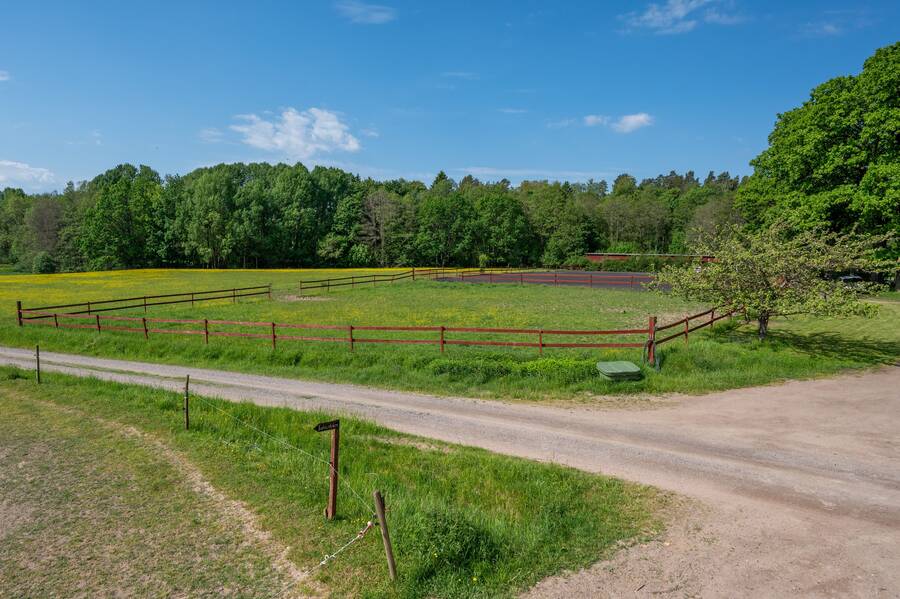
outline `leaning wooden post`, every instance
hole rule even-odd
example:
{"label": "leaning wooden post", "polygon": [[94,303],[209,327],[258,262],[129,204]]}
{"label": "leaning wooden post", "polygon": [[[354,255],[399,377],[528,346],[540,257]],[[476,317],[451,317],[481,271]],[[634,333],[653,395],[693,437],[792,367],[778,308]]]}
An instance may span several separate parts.
{"label": "leaning wooden post", "polygon": [[380,491],[376,490],[373,494],[375,504],[376,514],[378,518],[387,560],[390,579],[393,581],[396,579],[396,568],[386,519],[384,501]]}
{"label": "leaning wooden post", "polygon": [[54,320],[54,325],[57,330],[59,327],[58,317],[57,313],[55,313],[53,314]]}
{"label": "leaning wooden post", "polygon": [[313,429],[317,432],[322,432],[328,430],[332,430],[331,441],[331,458],[329,463],[330,473],[330,478],[328,502],[325,511],[325,515],[328,520],[334,520],[336,513],[336,505],[338,489],[339,446],[339,432],[340,420],[334,420],[317,424]]}
{"label": "leaning wooden post", "polygon": [[186,380],[184,390],[184,403],[183,408],[184,414],[185,430],[189,430],[190,421],[189,416],[189,386],[190,378],[189,373],[186,377]]}
{"label": "leaning wooden post", "polygon": [[648,361],[651,365],[655,365],[656,355],[656,342],[655,342],[657,318],[656,316],[650,316],[648,326]]}
{"label": "leaning wooden post", "polygon": [[36,359],[36,380],[37,384],[41,384],[41,379],[40,358],[40,354],[39,343],[36,347],[36,351],[35,355]]}
{"label": "leaning wooden post", "polygon": [[22,303],[19,299],[16,303],[17,316],[18,326],[23,326],[22,307]]}
{"label": "leaning wooden post", "polygon": [[142,321],[145,338],[145,340],[150,338],[149,337],[149,332],[148,330],[146,317],[142,317]]}
{"label": "leaning wooden post", "polygon": [[98,314],[96,314],[96,328],[98,333],[100,333],[101,332],[100,315]]}

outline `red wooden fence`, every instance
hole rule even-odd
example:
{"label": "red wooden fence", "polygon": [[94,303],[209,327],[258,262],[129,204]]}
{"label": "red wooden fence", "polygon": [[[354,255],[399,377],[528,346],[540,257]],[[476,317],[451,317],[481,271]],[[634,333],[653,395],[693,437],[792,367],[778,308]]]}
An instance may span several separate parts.
{"label": "red wooden fence", "polygon": [[[133,317],[113,315],[44,312],[30,309],[22,309],[21,313],[26,315],[19,324],[49,325],[58,328],[94,329],[99,333],[105,330],[138,333],[147,338],[152,334],[202,335],[207,344],[212,336],[270,339],[274,348],[278,341],[310,341],[348,343],[351,352],[358,343],[414,344],[438,345],[443,353],[446,345],[530,347],[537,348],[542,353],[544,348],[645,348],[647,340],[628,342],[564,342],[544,339],[545,337],[568,336],[593,337],[611,335],[629,336],[636,335],[647,336],[652,328],[603,330],[523,329],[437,326],[372,326],[305,324],[246,321]],[[402,332],[425,332],[436,333],[435,337],[414,339],[360,337],[358,333],[367,331]],[[446,338],[455,333],[529,335],[537,338],[531,341],[511,341],[492,339],[472,339]],[[284,330],[314,330],[344,332],[345,335],[319,336],[283,334]],[[259,332],[212,329],[218,327],[237,326],[247,328],[264,328],[266,332]],[[156,324],[202,325],[202,328],[159,328]],[[140,323],[140,326],[125,326],[110,323]],[[66,322],[71,320],[88,322]]]}

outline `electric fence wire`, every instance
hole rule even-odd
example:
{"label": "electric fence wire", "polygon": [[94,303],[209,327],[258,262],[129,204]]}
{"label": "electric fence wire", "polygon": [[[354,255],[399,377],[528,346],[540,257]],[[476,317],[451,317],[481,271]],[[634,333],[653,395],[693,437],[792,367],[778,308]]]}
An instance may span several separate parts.
{"label": "electric fence wire", "polygon": [[[201,396],[193,396],[202,402],[232,419],[232,420],[292,449],[309,458],[326,464],[330,470],[334,470],[331,463],[302,449],[282,438],[273,435],[255,426],[240,419]],[[364,527],[348,542],[330,554],[326,554],[317,565],[304,571],[309,576],[318,569],[324,566],[358,541],[365,537],[366,533],[375,526],[373,522],[375,515],[373,514]],[[341,477],[340,481],[361,504],[365,511],[369,511],[370,507],[358,492]]]}

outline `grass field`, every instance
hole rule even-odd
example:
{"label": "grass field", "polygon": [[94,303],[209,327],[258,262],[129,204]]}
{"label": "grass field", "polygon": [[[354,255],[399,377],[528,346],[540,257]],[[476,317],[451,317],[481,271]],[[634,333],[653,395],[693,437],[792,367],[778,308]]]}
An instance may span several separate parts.
{"label": "grass field", "polygon": [[[668,499],[651,489],[577,471],[404,435],[358,420],[342,419],[340,477],[364,499],[360,501],[342,485],[337,520],[328,524],[321,515],[327,492],[327,466],[315,459],[327,459],[328,436],[312,432],[312,425],[328,416],[196,398],[191,403],[192,428],[185,432],[178,394],[48,373],[39,387],[29,373],[0,367],[0,570],[0,596],[199,596],[281,596],[286,581],[272,568],[273,556],[222,508],[223,500],[240,500],[275,545],[289,547],[288,560],[304,571],[353,537],[371,516],[371,491],[384,491],[400,575],[396,587],[389,585],[379,531],[375,530],[301,584],[300,592],[320,589],[338,596],[465,597],[512,596],[547,575],[587,565],[610,553],[618,543],[654,534],[661,526],[656,515]],[[225,498],[215,501],[197,490],[200,478]],[[265,436],[246,426],[246,422],[275,437]],[[309,455],[284,446],[283,439]]]}
{"label": "grass field", "polygon": [[[693,335],[688,345],[679,339],[661,347],[662,371],[645,368],[642,382],[610,383],[597,376],[594,365],[598,359],[624,359],[640,362],[642,351],[549,349],[541,356],[532,348],[480,348],[452,346],[442,355],[436,346],[360,345],[351,353],[346,343],[282,342],[274,352],[265,340],[212,338],[208,347],[196,336],[157,335],[146,342],[141,335],[15,326],[14,300],[20,299],[28,306],[136,295],[243,286],[272,282],[276,290],[275,301],[249,299],[236,305],[229,302],[154,307],[149,316],[353,325],[428,325],[533,328],[645,328],[648,315],[657,315],[662,323],[706,307],[668,297],[640,292],[563,287],[443,283],[420,281],[348,289],[301,299],[296,294],[297,281],[374,271],[214,271],[150,270],[79,274],[0,276],[0,301],[9,307],[9,317],[0,320],[0,343],[78,353],[201,366],[447,394],[524,399],[586,399],[607,395],[673,392],[700,392],[826,375],[846,369],[895,362],[900,356],[900,304],[895,293],[880,296],[881,315],[873,319],[822,320],[804,317],[773,321],[770,341],[756,342],[753,327],[731,321]],[[637,337],[608,340],[641,341]]]}

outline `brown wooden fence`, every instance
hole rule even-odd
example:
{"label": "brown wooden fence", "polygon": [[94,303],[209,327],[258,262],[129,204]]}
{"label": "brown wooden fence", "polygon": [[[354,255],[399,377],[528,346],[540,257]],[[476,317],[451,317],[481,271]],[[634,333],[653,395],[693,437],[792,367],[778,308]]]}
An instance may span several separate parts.
{"label": "brown wooden fence", "polygon": [[[528,347],[537,348],[541,354],[544,348],[644,348],[652,328],[604,330],[525,329],[434,326],[373,326],[306,324],[224,320],[133,317],[116,315],[61,313],[23,309],[20,324],[48,325],[58,328],[92,329],[99,333],[103,331],[117,331],[141,334],[148,339],[151,334],[202,335],[206,343],[214,336],[268,339],[275,348],[279,341],[306,341],[348,343],[351,352],[358,343],[412,344],[435,345],[443,352],[447,345]],[[565,342],[554,340],[560,336],[600,337],[609,335],[624,336],[644,336],[644,340],[628,342]],[[515,341],[492,339],[467,339],[447,337],[459,333],[468,334],[532,336],[531,340]],[[367,332],[403,332],[432,333],[431,338],[380,338],[359,335]],[[332,331],[332,335],[298,335],[290,332],[299,330]],[[156,325],[180,325],[180,328],[165,328]],[[245,330],[223,330],[229,327],[240,327]],[[194,324],[199,328],[181,328]],[[264,332],[253,331],[262,328]],[[131,323],[127,327],[121,323]]]}
{"label": "brown wooden fence", "polygon": [[[542,355],[544,348],[644,348],[650,362],[655,363],[657,346],[681,336],[687,341],[689,334],[732,315],[734,310],[716,315],[715,308],[657,327],[657,317],[649,316],[647,328],[599,330],[535,329],[431,326],[385,326],[306,324],[226,320],[158,318],[138,317],[92,313],[65,313],[19,308],[17,315],[19,325],[48,325],[56,328],[91,329],[97,332],[112,331],[142,334],[147,339],[153,334],[201,335],[207,345],[210,337],[238,337],[270,340],[274,350],[279,341],[301,341],[347,343],[351,352],[357,344],[369,343],[434,345],[444,352],[447,345],[524,347],[537,348]],[[366,336],[369,332],[430,333],[429,338],[387,338]],[[605,336],[642,337],[632,341],[600,341]],[[572,337],[595,338],[589,342],[562,342],[557,337]],[[489,338],[496,335],[525,336],[524,341]],[[297,334],[293,331],[326,331],[332,334]],[[487,338],[457,338],[455,334],[482,335]],[[658,332],[677,328],[677,332],[660,338]]]}
{"label": "brown wooden fence", "polygon": [[202,291],[193,291],[169,294],[136,296],[134,297],[88,301],[68,304],[25,308],[21,305],[21,301],[17,301],[17,318],[21,326],[23,320],[44,319],[39,313],[49,312],[54,310],[65,309],[67,315],[87,314],[137,308],[143,308],[145,313],[148,307],[173,304],[190,303],[192,307],[197,302],[224,299],[230,299],[235,303],[238,298],[265,295],[271,299],[272,284],[259,286]]}

